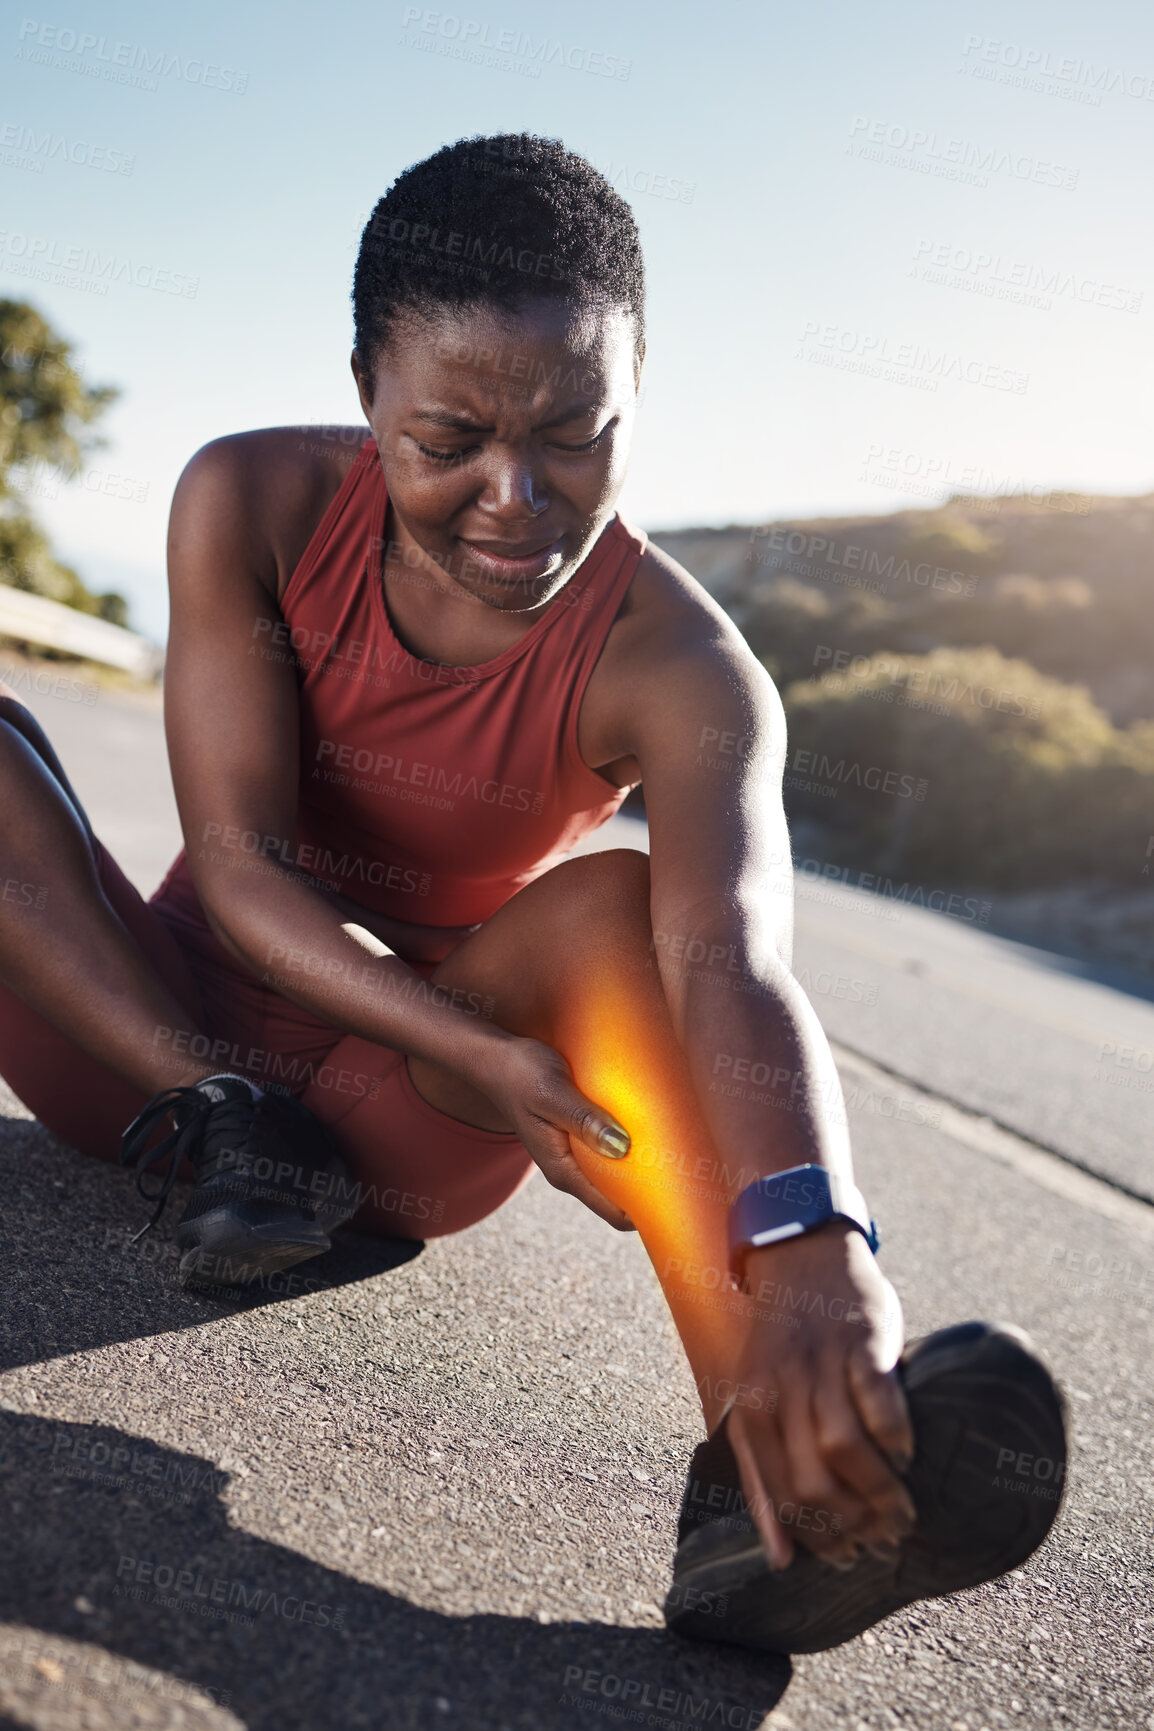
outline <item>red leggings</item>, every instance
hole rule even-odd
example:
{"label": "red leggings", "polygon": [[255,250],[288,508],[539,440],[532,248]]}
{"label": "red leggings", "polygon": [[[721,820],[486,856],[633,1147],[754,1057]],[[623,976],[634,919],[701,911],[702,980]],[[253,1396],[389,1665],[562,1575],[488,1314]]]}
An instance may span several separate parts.
{"label": "red leggings", "polygon": [[[351,1225],[360,1230],[420,1239],[457,1232],[492,1213],[526,1183],[534,1164],[516,1135],[477,1129],[440,1112],[416,1093],[402,1053],[331,1028],[242,970],[200,921],[161,888],[147,904],[101,844],[97,843],[97,867],[108,902],[201,1034],[191,1045],[173,1030],[158,1028],[155,1040],[180,1063],[191,1057],[289,1091],[333,1131],[353,1177],[363,1185],[366,1199]],[[96,1061],[0,985],[0,1073],[18,1097],[55,1136],[86,1154],[115,1161],[122,1132],[146,1101],[138,1090]]]}

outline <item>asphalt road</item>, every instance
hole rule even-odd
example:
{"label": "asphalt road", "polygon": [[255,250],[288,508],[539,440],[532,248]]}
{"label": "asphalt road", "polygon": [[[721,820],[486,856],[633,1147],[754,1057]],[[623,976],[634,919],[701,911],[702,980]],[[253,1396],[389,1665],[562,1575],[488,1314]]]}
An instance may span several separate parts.
{"label": "asphalt road", "polygon": [[[1033,1332],[1069,1394],[1074,1444],[1067,1494],[1053,1539],[1021,1570],[989,1587],[914,1608],[834,1653],[774,1665],[666,1636],[660,1618],[684,1463],[701,1432],[693,1389],[643,1250],[537,1180],[493,1219],[397,1263],[386,1246],[357,1238],[242,1305],[189,1296],[174,1285],[171,1225],[131,1248],[140,1208],[130,1178],[56,1145],[8,1095],[0,1120],[0,1263],[7,1274],[0,1407],[0,1480],[9,1511],[0,1524],[0,1724],[44,1730],[117,1727],[543,1727],[587,1726],[638,1700],[660,1703],[649,1723],[849,1731],[898,1726],[930,1730],[1152,1726],[1150,1540],[1154,1450],[1148,1410],[1154,1211],[1125,1191],[1149,1192],[1150,1006],[1082,979],[1040,954],[988,938],[975,919],[934,914],[802,880],[796,968],[839,1051],[860,1178],[885,1231],[884,1264],[902,1297],[911,1334],[971,1315],[1013,1319]],[[103,836],[146,892],[169,863],[175,824],[155,706],[103,697],[89,704],[29,693]]]}

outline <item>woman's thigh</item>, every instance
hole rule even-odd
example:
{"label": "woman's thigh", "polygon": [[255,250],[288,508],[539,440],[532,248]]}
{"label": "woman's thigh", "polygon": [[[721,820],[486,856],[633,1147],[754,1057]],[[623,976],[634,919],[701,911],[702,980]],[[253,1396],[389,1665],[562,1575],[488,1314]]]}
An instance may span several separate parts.
{"label": "woman's thigh", "polygon": [[[521,1188],[534,1168],[526,1150],[484,1097],[430,1065],[418,1065],[418,1089],[402,1053],[325,1027],[277,996],[221,966],[215,940],[146,903],[98,842],[98,867],[106,895],[130,933],[203,1035],[206,1050],[192,1054],[296,1095],[333,1132],[365,1199],[354,1223],[363,1230],[420,1239],[459,1231],[492,1213]],[[525,888],[431,973],[430,982],[451,989],[463,981],[494,999],[494,1016],[510,1030],[549,1039],[559,996],[574,996],[590,955],[645,919],[647,862],[643,856],[618,852],[565,863]],[[123,1131],[146,1101],[143,1096],[0,987],[0,1075],[45,1126],[79,1151],[115,1161]],[[158,1043],[170,1038],[172,1030],[156,1029]]]}
{"label": "woman's thigh", "polygon": [[[182,1069],[191,1055],[299,1097],[333,1132],[365,1200],[354,1224],[361,1230],[419,1239],[458,1231],[493,1212],[527,1180],[533,1165],[516,1136],[479,1129],[448,1116],[416,1094],[401,1053],[333,1030],[229,966],[213,936],[172,910],[144,901],[102,844],[95,842],[98,874],[111,905],[142,952],[201,1032],[190,1040],[166,1027],[154,1030],[158,1047]],[[145,1095],[89,1055],[0,985],[0,1076],[46,1128],[82,1154],[117,1161],[122,1133],[146,1102]]]}
{"label": "woman's thigh", "polygon": [[[97,1061],[0,984],[0,1074],[19,1099],[58,1137],[83,1153],[115,1161],[122,1132],[147,1100],[140,1090]],[[201,1025],[202,1001],[198,984],[177,941],[157,911],[142,898],[101,843],[95,842],[97,869],[106,897],[145,957],[195,1024]],[[161,1047],[171,1031],[157,1027],[156,1040]]]}

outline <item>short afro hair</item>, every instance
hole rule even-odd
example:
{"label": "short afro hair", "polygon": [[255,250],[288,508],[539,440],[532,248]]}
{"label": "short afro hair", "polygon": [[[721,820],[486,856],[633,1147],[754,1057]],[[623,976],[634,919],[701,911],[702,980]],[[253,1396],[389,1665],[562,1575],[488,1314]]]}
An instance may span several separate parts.
{"label": "short afro hair", "polygon": [[632,317],[637,350],[644,341],[644,270],[637,226],[630,208],[601,173],[559,141],[524,133],[462,139],[405,170],[375,207],[363,231],[352,287],[356,352],[370,369],[390,344],[397,321],[407,313],[433,314],[491,303],[513,313],[532,298],[547,297],[582,307],[621,307]]}

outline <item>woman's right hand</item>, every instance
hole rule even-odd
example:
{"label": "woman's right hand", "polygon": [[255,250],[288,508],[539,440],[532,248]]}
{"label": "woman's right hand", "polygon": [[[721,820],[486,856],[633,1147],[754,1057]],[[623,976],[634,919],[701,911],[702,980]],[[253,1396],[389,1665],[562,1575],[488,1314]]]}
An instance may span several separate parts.
{"label": "woman's right hand", "polygon": [[570,1136],[604,1159],[621,1159],[629,1152],[629,1134],[609,1112],[583,1095],[575,1085],[567,1060],[545,1042],[511,1035],[485,1054],[483,1073],[469,1077],[501,1111],[551,1185],[579,1199],[597,1215],[619,1230],[634,1230],[632,1222],[622,1210],[602,1196],[578,1165],[570,1146]]}

